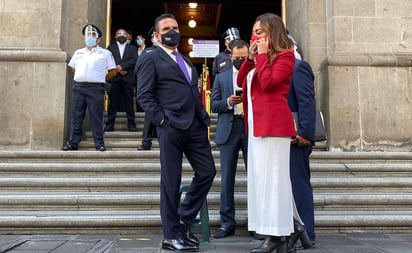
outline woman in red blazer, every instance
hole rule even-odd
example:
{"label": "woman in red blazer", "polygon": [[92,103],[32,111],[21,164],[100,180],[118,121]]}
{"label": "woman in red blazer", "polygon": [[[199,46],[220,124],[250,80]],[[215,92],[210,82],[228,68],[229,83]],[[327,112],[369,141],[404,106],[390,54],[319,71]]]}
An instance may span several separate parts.
{"label": "woman in red blazer", "polygon": [[276,248],[277,252],[286,252],[286,241],[284,237],[289,236],[293,231],[293,198],[289,174],[289,155],[291,138],[296,135],[292,114],[288,106],[287,98],[290,88],[290,83],[293,72],[295,58],[292,50],[292,46],[287,36],[286,30],[280,17],[270,12],[257,17],[253,27],[248,60],[243,63],[238,73],[238,83],[242,85],[243,93],[243,99],[245,118],[245,125],[248,137],[248,229],[267,236],[260,247],[252,249],[251,253],[273,252]]}

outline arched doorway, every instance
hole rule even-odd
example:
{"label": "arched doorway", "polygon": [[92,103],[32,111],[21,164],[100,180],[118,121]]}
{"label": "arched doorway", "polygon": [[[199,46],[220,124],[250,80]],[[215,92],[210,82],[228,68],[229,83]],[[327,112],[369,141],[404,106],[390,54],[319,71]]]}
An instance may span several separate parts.
{"label": "arched doorway", "polygon": [[[134,36],[141,34],[147,37],[148,31],[153,25],[154,19],[162,13],[171,13],[175,15],[178,21],[182,37],[182,41],[179,47],[180,51],[187,55],[191,49],[190,45],[186,42],[189,38],[213,40],[221,40],[221,36],[228,27],[237,27],[240,31],[241,39],[249,40],[253,23],[256,17],[261,14],[267,12],[272,12],[282,16],[282,3],[285,0],[259,0],[255,1],[247,0],[223,0],[215,1],[211,0],[207,1],[203,0],[197,2],[196,8],[190,8],[187,1],[165,0],[138,1],[132,0],[111,0],[111,23],[110,30],[112,35],[120,27],[124,28],[132,32]],[[200,69],[205,59],[197,58],[192,58],[192,62]],[[195,19],[198,25],[194,28],[190,28],[187,24],[191,18]],[[213,59],[207,59],[208,65],[212,63]],[[222,51],[224,45],[220,45]],[[146,42],[150,40],[146,38]]]}

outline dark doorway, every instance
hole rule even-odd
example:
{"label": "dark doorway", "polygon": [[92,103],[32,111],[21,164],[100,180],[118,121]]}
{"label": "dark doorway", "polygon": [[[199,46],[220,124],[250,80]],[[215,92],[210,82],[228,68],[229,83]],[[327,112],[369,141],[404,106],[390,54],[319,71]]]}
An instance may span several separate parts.
{"label": "dark doorway", "polygon": [[[135,38],[138,33],[146,36],[146,42],[151,42],[148,38],[148,31],[151,28],[156,17],[163,13],[171,13],[175,15],[178,21],[180,30],[182,37],[182,42],[178,50],[187,55],[190,49],[188,44],[183,42],[189,38],[199,39],[218,40],[222,43],[221,36],[229,27],[238,27],[242,39],[249,41],[253,22],[258,15],[268,12],[272,12],[281,15],[281,9],[282,0],[222,0],[218,1],[210,0],[195,1],[157,0],[144,1],[130,0],[112,0],[112,24],[111,29],[112,35],[119,28],[124,28],[131,31]],[[193,58],[193,62],[199,70],[205,59]],[[197,27],[193,29],[188,27],[187,23],[192,18],[196,19]],[[187,6],[189,2],[197,2],[199,6],[195,9],[191,9]],[[213,59],[208,59],[207,61],[209,68]],[[221,44],[219,49],[223,50],[223,45]]]}

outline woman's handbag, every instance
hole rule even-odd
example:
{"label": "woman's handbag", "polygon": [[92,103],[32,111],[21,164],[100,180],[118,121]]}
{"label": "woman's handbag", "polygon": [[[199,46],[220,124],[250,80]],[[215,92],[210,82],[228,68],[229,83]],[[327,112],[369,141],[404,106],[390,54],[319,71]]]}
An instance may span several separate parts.
{"label": "woman's handbag", "polygon": [[[322,112],[320,110],[316,110],[315,129],[315,133],[313,141],[315,142],[326,141],[327,139],[326,130],[325,126]],[[298,118],[299,120],[298,113],[299,112],[292,112],[295,124],[295,128],[297,132],[299,128],[299,123]]]}

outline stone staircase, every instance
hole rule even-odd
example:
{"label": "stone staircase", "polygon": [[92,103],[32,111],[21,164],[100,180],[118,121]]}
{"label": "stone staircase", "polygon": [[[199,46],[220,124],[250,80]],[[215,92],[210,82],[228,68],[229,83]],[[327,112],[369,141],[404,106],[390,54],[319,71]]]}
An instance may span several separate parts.
{"label": "stone staircase", "polygon": [[[115,127],[115,132],[106,133],[106,145],[109,151],[103,152],[95,151],[91,133],[87,133],[79,151],[74,152],[52,151],[0,151],[0,233],[5,234],[40,233],[80,233],[84,234],[131,233],[160,233],[161,229],[159,209],[159,177],[160,171],[158,143],[154,141],[152,151],[137,151],[136,148],[140,145],[143,113],[136,113],[139,132],[127,132],[125,114],[119,113]],[[395,152],[388,153],[384,152],[328,152],[324,143],[318,143],[311,157],[312,179],[315,195],[316,228],[318,232],[412,232],[412,154]],[[237,216],[239,228],[237,234],[247,233],[246,173],[241,160],[236,181],[236,194]],[[213,143],[213,153],[218,171],[214,184],[208,196],[211,227],[219,226],[219,200],[220,178],[219,153]],[[190,166],[186,160],[183,165],[183,183],[187,183],[191,180],[192,174]],[[211,139],[214,138],[216,115],[212,115]]]}

